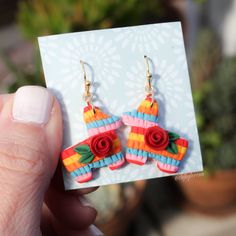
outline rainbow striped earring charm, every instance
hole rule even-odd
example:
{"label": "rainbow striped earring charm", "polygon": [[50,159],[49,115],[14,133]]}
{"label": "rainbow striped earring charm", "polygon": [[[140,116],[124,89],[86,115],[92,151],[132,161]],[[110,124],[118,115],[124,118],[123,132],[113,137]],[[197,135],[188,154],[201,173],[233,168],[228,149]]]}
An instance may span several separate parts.
{"label": "rainbow striped earring charm", "polygon": [[157,161],[157,166],[161,171],[169,173],[173,173],[178,172],[180,164],[187,150],[188,146],[188,141],[177,134],[173,132],[167,131],[161,128],[158,124],[158,103],[154,98],[153,92],[153,88],[151,84],[151,80],[152,76],[149,69],[148,58],[144,56],[147,66],[147,84],[145,90],[147,94],[145,99],[141,103],[138,109],[130,112],[125,112],[122,117],[123,123],[127,125],[131,126],[131,130],[129,134],[128,139],[126,151],[126,159],[129,163],[133,163],[139,165],[144,165],[148,159],[153,159]]}
{"label": "rainbow striped earring charm", "polygon": [[120,141],[115,131],[118,127],[122,126],[122,122],[120,118],[116,116],[110,116],[102,112],[100,108],[93,106],[92,101],[92,94],[90,93],[90,89],[91,83],[87,79],[85,69],[85,62],[81,61],[82,66],[84,74],[85,90],[84,99],[87,104],[84,109],[84,119],[88,132],[89,137],[83,141],[64,150],[61,155],[62,162],[67,171],[70,172],[71,176],[74,177],[77,182],[82,183],[87,182],[93,179],[92,171],[95,169],[101,168],[107,165],[109,169],[114,170],[122,166],[125,162],[125,160],[122,153],[122,149]]}

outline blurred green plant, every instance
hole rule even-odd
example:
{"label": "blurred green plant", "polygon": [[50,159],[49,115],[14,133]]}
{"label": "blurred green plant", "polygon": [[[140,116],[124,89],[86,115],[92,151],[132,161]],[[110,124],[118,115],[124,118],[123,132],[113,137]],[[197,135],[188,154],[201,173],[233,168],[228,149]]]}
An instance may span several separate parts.
{"label": "blurred green plant", "polygon": [[155,1],[149,0],[145,1],[144,5],[142,1],[136,0],[128,0],[124,1],[120,0],[95,0],[91,1],[85,0],[43,0],[39,1],[35,0],[29,1],[21,1],[19,5],[19,15],[18,13],[19,24],[26,37],[34,40],[38,36],[52,34],[56,34],[74,31],[79,31],[112,27],[132,25],[143,23],[163,15],[163,4],[160,3],[164,0],[160,0]]}
{"label": "blurred green plant", "polygon": [[192,53],[191,68],[191,74],[192,86],[195,91],[198,91],[202,86],[204,82],[209,80],[210,79],[211,79],[212,74],[219,62],[221,58],[221,49],[218,42],[217,38],[212,32],[207,29],[202,29],[198,35],[195,46]]}
{"label": "blurred green plant", "polygon": [[236,85],[236,58],[220,58],[220,47],[215,36],[210,31],[204,30],[199,34],[199,38],[193,54],[193,61],[191,71],[191,77],[193,81],[193,93],[196,110],[197,120],[200,136],[201,146],[203,154],[203,160],[206,171],[211,172],[221,169],[231,169],[236,168],[236,160],[235,156],[236,150],[236,134],[235,130],[236,126],[236,101],[235,97]]}

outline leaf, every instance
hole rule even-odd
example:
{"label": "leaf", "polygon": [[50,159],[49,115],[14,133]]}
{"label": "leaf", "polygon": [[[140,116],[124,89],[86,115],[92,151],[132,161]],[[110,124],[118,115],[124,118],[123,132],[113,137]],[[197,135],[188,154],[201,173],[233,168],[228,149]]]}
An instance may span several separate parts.
{"label": "leaf", "polygon": [[90,152],[91,153],[84,154],[82,155],[79,161],[80,163],[85,164],[92,162],[94,158],[94,155]]}
{"label": "leaf", "polygon": [[78,145],[80,146],[76,146],[74,149],[74,151],[81,155],[83,154],[90,153],[91,153],[89,145]]}
{"label": "leaf", "polygon": [[173,154],[178,154],[178,150],[176,144],[174,142],[170,142],[167,148],[166,149],[167,151]]}
{"label": "leaf", "polygon": [[173,132],[168,132],[169,139],[170,141],[174,141],[178,139],[180,136],[177,134]]}
{"label": "leaf", "polygon": [[79,161],[80,163],[85,164],[90,163],[94,158],[94,156],[90,149],[89,145],[85,144],[84,145],[80,145],[74,148],[74,151],[78,153],[80,156],[81,154],[81,157]]}

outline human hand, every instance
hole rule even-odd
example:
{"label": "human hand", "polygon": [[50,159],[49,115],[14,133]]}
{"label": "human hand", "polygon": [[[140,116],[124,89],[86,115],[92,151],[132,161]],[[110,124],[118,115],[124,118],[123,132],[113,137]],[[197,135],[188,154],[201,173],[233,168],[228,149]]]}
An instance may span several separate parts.
{"label": "human hand", "polygon": [[94,221],[96,217],[96,210],[86,202],[83,195],[95,189],[89,189],[73,191],[64,191],[62,181],[60,174],[60,168],[56,171],[61,147],[62,137],[62,119],[59,105],[55,98],[45,89],[41,87],[31,86],[27,86],[19,89],[16,94],[0,95],[0,184],[1,188],[0,197],[0,235],[3,236],[26,236],[51,235],[82,236],[103,235],[95,226],[91,225]]}

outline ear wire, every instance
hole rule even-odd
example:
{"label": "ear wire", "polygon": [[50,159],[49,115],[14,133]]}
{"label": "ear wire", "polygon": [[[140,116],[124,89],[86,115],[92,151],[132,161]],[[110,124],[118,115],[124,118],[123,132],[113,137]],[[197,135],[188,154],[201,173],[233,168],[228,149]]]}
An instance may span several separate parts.
{"label": "ear wire", "polygon": [[84,75],[84,85],[85,91],[83,95],[83,98],[86,103],[87,101],[87,104],[92,106],[94,114],[95,114],[95,109],[92,103],[92,97],[93,97],[91,92],[90,91],[91,83],[87,78],[87,76],[85,68],[85,62],[81,60],[80,61]]}
{"label": "ear wire", "polygon": [[151,75],[148,61],[149,59],[145,54],[144,57],[146,64],[146,76],[147,82],[145,87],[145,91],[147,94],[147,96],[151,97],[152,101],[151,106],[153,105],[154,97],[153,99],[154,95],[154,90],[152,84],[152,73]]}

